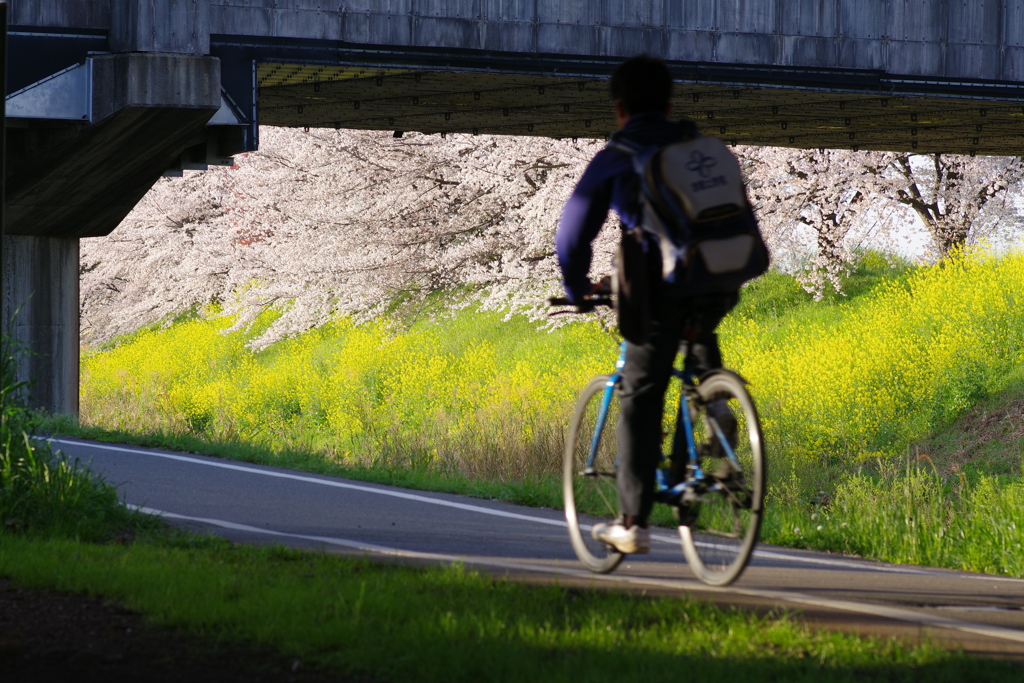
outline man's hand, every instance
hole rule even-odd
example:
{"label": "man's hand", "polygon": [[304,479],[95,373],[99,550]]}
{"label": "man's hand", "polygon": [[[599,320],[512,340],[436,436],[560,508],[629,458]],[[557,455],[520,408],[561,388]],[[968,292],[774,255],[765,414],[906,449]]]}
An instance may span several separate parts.
{"label": "man's hand", "polygon": [[[569,298],[553,297],[549,299],[549,305],[556,306],[572,305],[576,307],[576,313],[585,313],[593,311],[597,305],[611,305],[609,298],[612,292],[610,275],[598,282],[591,283],[587,292],[582,299],[575,301]],[[568,313],[570,311],[559,311],[548,315]]]}
{"label": "man's hand", "polygon": [[610,276],[606,276],[599,281],[592,283],[589,292],[583,300],[576,304],[578,312],[585,313],[593,311],[595,307],[595,300],[603,299],[611,294]]}

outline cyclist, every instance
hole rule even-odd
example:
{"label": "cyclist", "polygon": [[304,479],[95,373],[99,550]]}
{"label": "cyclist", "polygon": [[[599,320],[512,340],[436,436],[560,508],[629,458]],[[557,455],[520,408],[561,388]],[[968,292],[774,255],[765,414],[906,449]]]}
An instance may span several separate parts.
{"label": "cyclist", "polygon": [[[619,463],[617,478],[619,518],[614,524],[595,524],[592,536],[624,553],[648,553],[651,538],[646,523],[654,502],[656,470],[660,464],[664,399],[676,353],[682,341],[689,346],[696,376],[723,366],[714,328],[738,301],[738,292],[688,297],[673,292],[671,285],[660,281],[652,299],[650,335],[644,343],[628,342],[619,386],[620,414],[617,430]],[[616,211],[625,230],[639,229],[642,217],[638,198],[639,182],[628,154],[608,147],[594,156],[564,207],[556,234],[556,250],[568,299],[575,304],[583,304],[586,296],[599,288],[588,279],[592,256],[592,245],[611,208]],[[610,86],[616,120],[623,136],[643,145],[664,145],[701,135],[692,120],[671,121],[672,76],[667,66],[659,60],[643,55],[627,60],[614,71]],[[707,408],[731,438],[737,423],[725,403],[712,402]],[[647,238],[644,249],[658,249],[656,242]]]}

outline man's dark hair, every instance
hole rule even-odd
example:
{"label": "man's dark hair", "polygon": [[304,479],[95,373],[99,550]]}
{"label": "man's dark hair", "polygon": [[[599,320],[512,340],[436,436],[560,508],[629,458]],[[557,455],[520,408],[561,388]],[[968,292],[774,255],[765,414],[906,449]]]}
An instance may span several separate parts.
{"label": "man's dark hair", "polygon": [[613,100],[621,100],[630,115],[647,112],[664,113],[671,100],[673,82],[671,73],[666,64],[660,60],[641,54],[626,61],[616,68],[611,79],[611,95]]}

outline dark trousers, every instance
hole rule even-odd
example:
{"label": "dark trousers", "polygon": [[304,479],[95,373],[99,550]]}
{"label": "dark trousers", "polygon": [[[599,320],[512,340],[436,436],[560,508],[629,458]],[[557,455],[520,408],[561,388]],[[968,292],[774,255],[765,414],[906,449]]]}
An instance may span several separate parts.
{"label": "dark trousers", "polygon": [[677,352],[687,353],[687,345],[692,345],[692,361],[690,369],[697,375],[723,366],[715,328],[738,301],[738,293],[682,298],[663,295],[654,308],[652,333],[645,344],[627,343],[626,355],[619,385],[620,413],[617,429],[619,463],[617,481],[620,514],[635,516],[640,524],[645,524],[654,503],[655,472],[661,459],[662,423],[665,395]]}

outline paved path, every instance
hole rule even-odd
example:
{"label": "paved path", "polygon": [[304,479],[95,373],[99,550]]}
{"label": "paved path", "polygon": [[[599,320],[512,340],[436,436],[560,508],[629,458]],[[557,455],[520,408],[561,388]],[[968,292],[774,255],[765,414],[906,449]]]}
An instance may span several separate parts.
{"label": "paved path", "polygon": [[799,612],[803,618],[826,627],[874,634],[929,638],[978,653],[1024,658],[1024,581],[972,573],[866,561],[770,546],[759,546],[748,569],[734,586],[719,590],[698,583],[685,565],[677,537],[668,529],[655,534],[652,554],[629,558],[610,576],[595,576],[580,567],[572,552],[561,512],[447,494],[429,493],[189,454],[76,440],[54,439],[54,446],[80,460],[118,487],[125,502],[158,513],[175,523],[215,533],[240,542],[272,543],[425,562],[462,561],[483,570],[527,580],[557,580],[563,585],[614,586],[667,594],[685,593],[701,599],[763,611],[781,607]]}

